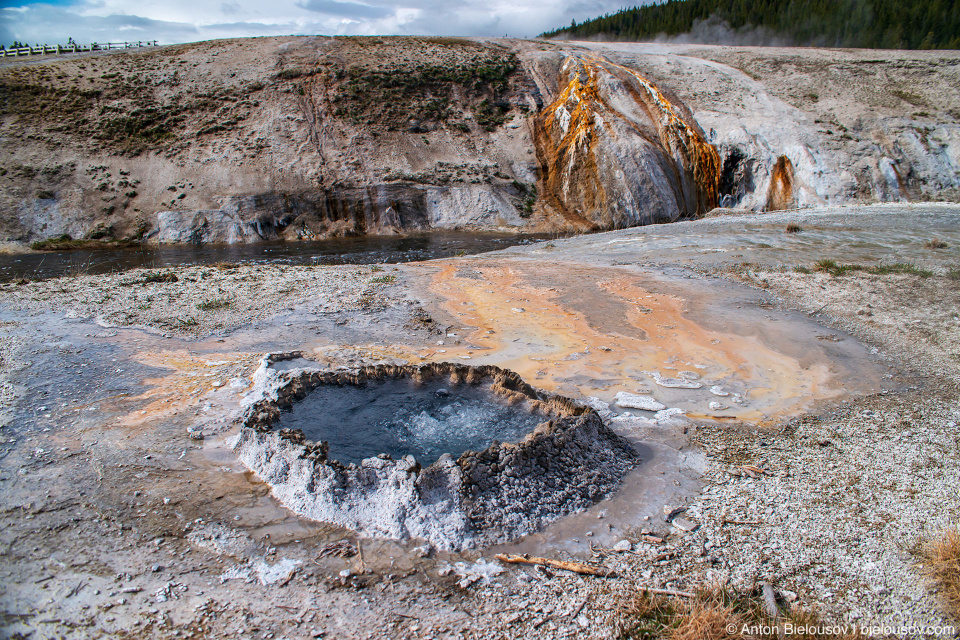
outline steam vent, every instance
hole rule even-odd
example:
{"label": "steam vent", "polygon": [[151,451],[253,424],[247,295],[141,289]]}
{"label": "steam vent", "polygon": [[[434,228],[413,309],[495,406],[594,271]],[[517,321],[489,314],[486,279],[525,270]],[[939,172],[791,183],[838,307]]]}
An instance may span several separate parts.
{"label": "steam vent", "polygon": [[417,366],[378,366],[338,372],[301,367],[280,372],[270,366],[288,356],[266,356],[258,374],[262,396],[247,407],[235,447],[241,461],[271,485],[274,494],[287,508],[304,517],[344,526],[372,536],[423,539],[440,548],[459,549],[508,541],[534,531],[564,515],[584,509],[612,493],[639,459],[628,443],[604,426],[597,413],[566,398],[537,391],[512,372],[492,366],[471,367],[448,362]]}

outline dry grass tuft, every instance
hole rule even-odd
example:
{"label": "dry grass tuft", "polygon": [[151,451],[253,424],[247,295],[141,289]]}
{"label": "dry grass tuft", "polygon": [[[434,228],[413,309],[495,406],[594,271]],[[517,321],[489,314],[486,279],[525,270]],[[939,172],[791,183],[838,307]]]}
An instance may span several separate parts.
{"label": "dry grass tuft", "polygon": [[931,249],[941,249],[946,248],[950,245],[944,241],[940,239],[935,238],[928,240],[924,243],[924,247]]}
{"label": "dry grass tuft", "polygon": [[750,617],[738,602],[730,598],[727,592],[720,590],[704,590],[692,599],[670,598],[641,591],[626,599],[621,609],[618,632],[621,639],[648,640],[663,638],[673,640],[724,640],[742,637],[741,631],[744,625],[749,623]]}
{"label": "dry grass tuft", "polygon": [[685,606],[683,612],[669,636],[673,640],[724,640],[742,637],[741,630],[748,621],[748,617],[733,604],[727,600],[722,592],[708,592],[701,595]]}
{"label": "dry grass tuft", "polygon": [[617,633],[620,640],[728,640],[746,638],[753,640],[781,640],[781,630],[797,640],[863,640],[864,636],[851,626],[825,624],[815,613],[781,602],[781,614],[778,619],[765,614],[760,593],[738,594],[722,589],[707,589],[697,592],[694,598],[665,597],[640,591],[624,599],[618,612]]}
{"label": "dry grass tuft", "polygon": [[789,223],[786,227],[786,233],[798,233],[802,231],[802,227],[796,223]]}
{"label": "dry grass tuft", "polygon": [[960,621],[960,528],[949,528],[941,536],[927,543],[923,549],[923,554],[927,561],[926,570],[929,577],[936,585],[947,609],[948,614]]}

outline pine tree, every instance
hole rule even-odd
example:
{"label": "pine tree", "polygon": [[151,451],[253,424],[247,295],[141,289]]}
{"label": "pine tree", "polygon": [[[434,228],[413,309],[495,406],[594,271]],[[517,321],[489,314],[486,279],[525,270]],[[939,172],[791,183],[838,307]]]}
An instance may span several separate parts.
{"label": "pine tree", "polygon": [[570,27],[542,34],[543,38],[561,35],[583,39],[602,33],[612,39],[641,40],[690,32],[696,23],[706,21],[722,21],[735,30],[762,27],[800,45],[888,48],[957,48],[960,37],[960,0],[668,0],[662,3],[627,9],[578,24],[573,20]]}

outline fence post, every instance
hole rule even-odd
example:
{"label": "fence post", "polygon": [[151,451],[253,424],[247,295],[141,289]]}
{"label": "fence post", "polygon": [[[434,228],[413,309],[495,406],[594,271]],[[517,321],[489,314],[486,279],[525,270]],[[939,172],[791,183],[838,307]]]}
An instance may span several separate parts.
{"label": "fence post", "polygon": [[54,45],[41,44],[43,45],[5,48],[0,48],[0,58],[41,55],[91,52],[158,46],[158,40],[145,41],[114,43],[92,43],[84,46],[73,41],[66,46],[58,44]]}

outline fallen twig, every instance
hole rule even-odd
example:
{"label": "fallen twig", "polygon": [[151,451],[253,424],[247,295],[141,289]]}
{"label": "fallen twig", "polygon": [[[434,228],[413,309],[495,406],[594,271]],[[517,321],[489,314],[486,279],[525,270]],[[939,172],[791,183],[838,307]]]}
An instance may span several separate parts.
{"label": "fallen twig", "polygon": [[577,607],[575,611],[569,615],[569,619],[575,619],[581,612],[588,602],[589,598],[585,597],[578,607]]}
{"label": "fallen twig", "polygon": [[765,475],[772,475],[769,471],[753,465],[741,465],[738,467],[748,474],[748,476],[752,478],[756,478]]}
{"label": "fallen twig", "polygon": [[597,567],[577,562],[559,560],[522,555],[508,554],[496,554],[495,557],[499,561],[511,564],[524,564],[545,566],[569,571],[583,575],[593,575],[601,577],[617,577],[617,573],[612,570],[601,567]]}
{"label": "fallen twig", "polygon": [[696,594],[689,592],[668,589],[664,589],[645,587],[638,587],[639,590],[653,594],[660,595],[664,595],[691,598],[695,597]]}
{"label": "fallen twig", "polygon": [[762,524],[762,522],[758,521],[737,520],[724,518],[722,521],[722,524],[746,525],[750,525],[754,526]]}
{"label": "fallen twig", "polygon": [[357,554],[356,548],[347,540],[343,539],[326,545],[326,546],[321,549],[316,559],[323,558],[332,555],[336,555],[340,557],[350,557]]}
{"label": "fallen twig", "polygon": [[760,585],[764,602],[763,607],[765,612],[770,618],[775,619],[779,617],[779,611],[776,598],[776,593],[771,585],[766,582],[761,582]]}
{"label": "fallen twig", "polygon": [[66,598],[70,598],[78,594],[87,584],[86,582],[81,580],[78,584],[69,591],[65,597]]}
{"label": "fallen twig", "polygon": [[533,629],[537,629],[551,620],[553,616],[551,615],[547,615],[533,625]]}

